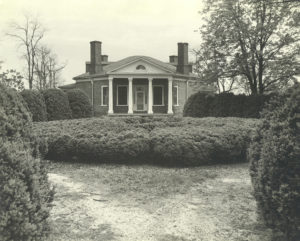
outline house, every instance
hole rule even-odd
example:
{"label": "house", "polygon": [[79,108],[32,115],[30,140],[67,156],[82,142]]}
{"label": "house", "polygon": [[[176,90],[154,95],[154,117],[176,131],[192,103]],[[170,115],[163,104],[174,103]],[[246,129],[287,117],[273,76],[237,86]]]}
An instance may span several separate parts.
{"label": "house", "polygon": [[98,41],[92,41],[90,44],[90,61],[86,63],[86,72],[73,78],[77,83],[59,87],[65,90],[74,88],[78,88],[84,91],[90,98],[94,111],[95,115],[132,114],[178,114],[182,113],[183,107],[188,97],[195,92],[200,90],[205,91],[212,91],[212,88],[202,83],[197,75],[192,73],[192,65],[188,60],[188,43],[178,43],[178,56],[173,55],[169,57],[169,64],[151,57],[145,56],[131,56],[115,62],[110,62],[107,55],[102,55],[102,43]]}

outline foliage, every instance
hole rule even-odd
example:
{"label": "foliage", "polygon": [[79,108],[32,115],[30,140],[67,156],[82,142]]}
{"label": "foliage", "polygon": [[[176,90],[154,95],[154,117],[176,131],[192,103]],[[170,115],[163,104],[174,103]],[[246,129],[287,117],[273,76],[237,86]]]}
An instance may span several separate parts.
{"label": "foliage", "polygon": [[49,89],[42,91],[45,101],[47,112],[47,117],[48,121],[65,119],[69,119],[72,117],[68,99],[67,94],[62,91],[63,90],[57,89]]}
{"label": "foliage", "polygon": [[50,188],[44,163],[32,156],[37,154],[38,147],[37,142],[33,141],[31,118],[21,98],[16,91],[8,88],[0,84],[0,184],[0,240],[43,240],[49,233],[49,225],[48,220],[50,208],[50,204],[53,198],[53,192]]}
{"label": "foliage", "polygon": [[62,82],[60,78],[59,77],[61,72],[66,66],[66,64],[59,64],[58,61],[57,55],[54,54],[52,50],[47,47],[42,45],[38,47],[36,55],[35,66],[35,74],[34,87],[40,90],[48,89],[49,88],[56,88],[58,84]]}
{"label": "foliage", "polygon": [[33,84],[36,62],[36,57],[39,44],[44,37],[45,29],[37,19],[35,19],[28,15],[24,15],[24,20],[21,24],[16,22],[11,23],[9,31],[5,34],[18,42],[18,48],[23,48],[23,56],[26,62],[27,79],[29,84],[29,89],[33,89]]}
{"label": "foliage", "polygon": [[204,80],[215,83],[221,92],[231,90],[234,86],[243,87],[246,92],[253,94],[260,94],[272,90],[279,90],[284,88],[295,81],[295,76],[299,74],[300,68],[299,61],[296,60],[300,52],[299,37],[299,1],[248,0],[206,0],[206,5],[202,13],[205,23],[201,28],[201,34],[202,40],[201,47],[196,52],[197,57],[196,70]]}
{"label": "foliage", "polygon": [[24,88],[23,76],[20,73],[13,69],[9,69],[11,70],[7,70],[4,72],[0,73],[0,83],[8,87],[13,88],[20,91],[21,90],[25,89]]}
{"label": "foliage", "polygon": [[183,116],[200,117],[232,117],[255,118],[259,118],[260,112],[263,108],[264,104],[268,102],[272,95],[252,95],[248,96],[244,95],[235,95],[231,93],[212,94],[202,93],[204,92],[199,92],[189,97],[184,107]]}
{"label": "foliage", "polygon": [[138,162],[153,163],[161,165],[194,165],[210,164],[218,162],[224,163],[241,161],[245,161],[245,155],[250,135],[256,125],[257,121],[252,119],[247,119],[229,118],[225,119],[207,118],[202,119],[194,118],[139,118],[96,118],[77,120],[71,120],[37,123],[34,125],[35,133],[43,139],[48,141],[49,149],[47,157],[52,160],[56,160],[107,162],[126,162],[133,163]]}
{"label": "foliage", "polygon": [[27,104],[27,105],[32,116],[33,121],[37,122],[38,121],[47,121],[47,115],[46,106],[43,94],[41,92],[34,90],[24,90],[20,93]]}
{"label": "foliage", "polygon": [[73,89],[68,91],[67,92],[68,98],[70,106],[72,113],[72,118],[82,118],[91,117],[92,115],[92,106],[87,95],[81,90],[79,89]]}
{"label": "foliage", "polygon": [[255,197],[257,201],[259,212],[262,218],[268,226],[281,230],[285,235],[284,240],[291,241],[300,240],[300,181],[300,146],[299,125],[297,128],[297,121],[300,121],[299,116],[297,120],[297,113],[300,113],[300,85],[298,84],[288,91],[284,98],[273,98],[270,103],[263,113],[263,121],[259,127],[254,137],[249,149],[250,171]]}

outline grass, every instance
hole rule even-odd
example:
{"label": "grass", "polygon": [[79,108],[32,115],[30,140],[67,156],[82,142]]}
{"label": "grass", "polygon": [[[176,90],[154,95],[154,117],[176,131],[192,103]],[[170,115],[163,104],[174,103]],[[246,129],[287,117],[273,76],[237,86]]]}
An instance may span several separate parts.
{"label": "grass", "polygon": [[154,240],[167,241],[176,240],[239,241],[243,240],[254,241],[269,241],[271,232],[256,220],[256,206],[249,177],[247,164],[240,164],[221,166],[211,166],[188,168],[166,168],[144,165],[136,166],[114,165],[104,165],[60,163],[52,163],[49,176],[51,181],[56,187],[56,195],[51,216],[53,231],[52,240]]}

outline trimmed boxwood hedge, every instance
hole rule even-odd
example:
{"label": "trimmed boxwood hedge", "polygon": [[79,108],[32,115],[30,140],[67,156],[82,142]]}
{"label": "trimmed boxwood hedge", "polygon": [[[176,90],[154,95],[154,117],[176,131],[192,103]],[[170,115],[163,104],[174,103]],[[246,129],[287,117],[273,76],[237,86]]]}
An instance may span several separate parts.
{"label": "trimmed boxwood hedge", "polygon": [[72,117],[71,110],[69,104],[68,97],[66,93],[59,89],[49,89],[42,91],[45,100],[47,112],[47,117],[48,121],[56,120],[71,119]]}
{"label": "trimmed boxwood hedge", "polygon": [[37,153],[38,148],[32,134],[32,126],[31,117],[24,105],[22,97],[15,91],[0,84],[0,184],[0,240],[6,241],[11,240],[44,240],[49,234],[49,225],[48,220],[50,208],[50,204],[53,198],[53,193],[48,182],[46,170],[44,163],[32,156]]}
{"label": "trimmed boxwood hedge", "polygon": [[30,112],[32,115],[32,119],[34,122],[43,121],[47,121],[47,113],[46,106],[43,94],[40,91],[36,90],[23,90],[21,93],[22,96],[25,101],[26,102]]}
{"label": "trimmed boxwood hedge", "polygon": [[254,195],[257,201],[260,216],[269,227],[281,230],[284,234],[284,240],[291,241],[300,240],[300,128],[296,126],[300,120],[296,113],[300,113],[300,84],[296,85],[281,97],[274,97],[262,114],[262,121],[254,137],[249,149],[250,171],[252,183],[254,188]]}
{"label": "trimmed boxwood hedge", "polygon": [[69,90],[65,93],[67,93],[70,106],[72,113],[72,118],[74,119],[83,118],[92,117],[92,106],[87,95],[81,90],[79,89],[71,89],[73,90]]}
{"label": "trimmed boxwood hedge", "polygon": [[193,166],[205,164],[236,162],[245,161],[246,150],[250,139],[251,133],[259,121],[252,119],[226,118],[181,118],[177,117],[163,118],[113,118],[105,117],[77,120],[73,120],[57,121],[49,123],[35,123],[35,132],[42,138],[46,139],[49,146],[49,150],[46,157],[52,160],[67,161],[83,161],[105,163],[105,162],[154,163],[161,165],[172,165]]}
{"label": "trimmed boxwood hedge", "polygon": [[230,117],[253,118],[259,118],[259,113],[263,108],[264,104],[268,102],[272,95],[252,95],[248,96],[244,95],[235,95],[232,93],[227,93],[215,94],[203,92],[198,92],[189,97],[184,107],[183,114],[184,116],[197,117]]}

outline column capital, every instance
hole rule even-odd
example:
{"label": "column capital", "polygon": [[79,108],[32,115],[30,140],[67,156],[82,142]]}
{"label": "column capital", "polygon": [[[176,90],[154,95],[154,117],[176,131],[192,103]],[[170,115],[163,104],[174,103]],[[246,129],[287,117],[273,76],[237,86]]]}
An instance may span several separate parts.
{"label": "column capital", "polygon": [[128,80],[131,81],[133,80],[133,77],[128,77]]}
{"label": "column capital", "polygon": [[109,80],[113,80],[114,77],[113,76],[109,76],[108,78]]}
{"label": "column capital", "polygon": [[148,77],[148,80],[151,81],[153,80],[153,77]]}
{"label": "column capital", "polygon": [[169,81],[173,81],[173,76],[169,76],[168,79]]}

